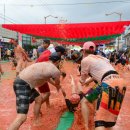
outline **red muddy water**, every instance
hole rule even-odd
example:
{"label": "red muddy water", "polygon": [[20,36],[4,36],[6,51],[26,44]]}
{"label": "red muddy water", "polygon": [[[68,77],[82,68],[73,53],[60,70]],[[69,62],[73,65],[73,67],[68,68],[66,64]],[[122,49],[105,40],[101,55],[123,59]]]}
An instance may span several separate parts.
{"label": "red muddy water", "polygon": [[[20,130],[55,130],[59,121],[60,117],[64,111],[68,111],[67,110],[64,99],[61,93],[62,92],[57,93],[56,88],[50,85],[51,90],[51,94],[50,98],[51,106],[50,108],[47,108],[45,104],[42,105],[42,111],[43,115],[41,118],[43,126],[35,127],[32,125],[33,117],[33,105],[35,104],[31,104],[30,107],[27,120],[21,127]],[[7,130],[10,124],[15,118],[16,114],[15,97],[13,90],[13,81],[15,77],[15,70],[11,70],[10,64],[8,63],[4,63],[3,62],[2,67],[5,73],[2,77],[2,79],[0,82],[0,130]],[[122,71],[120,70],[119,72],[121,76],[125,78],[128,87],[127,90],[126,94],[118,120],[116,126],[112,129],[115,130],[130,130],[130,102],[129,104],[130,98],[130,71],[125,71],[127,70]],[[78,80],[76,65],[75,65],[70,62],[65,62],[64,65],[65,71],[67,72],[67,76],[61,83],[67,94],[69,97],[71,94],[70,78],[70,74],[71,74]],[[85,130],[84,127],[83,118],[82,120],[80,105],[79,105],[76,112],[74,114],[74,122],[70,130]],[[90,130],[93,130],[93,124],[94,126],[93,120],[94,112],[94,108],[92,104],[88,104],[91,111],[89,123]],[[94,84],[90,84],[91,87]]]}

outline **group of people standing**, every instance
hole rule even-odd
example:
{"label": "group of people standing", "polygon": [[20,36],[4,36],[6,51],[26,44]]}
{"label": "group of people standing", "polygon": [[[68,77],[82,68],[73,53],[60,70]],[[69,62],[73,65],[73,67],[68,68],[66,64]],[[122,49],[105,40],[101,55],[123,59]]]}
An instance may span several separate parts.
{"label": "group of people standing", "polygon": [[[125,94],[126,90],[126,86],[124,80],[118,73],[110,63],[108,59],[99,55],[95,55],[96,45],[92,42],[87,42],[83,44],[82,52],[74,51],[71,56],[73,63],[80,67],[80,79],[77,83],[72,75],[71,76],[72,95],[70,99],[68,99],[69,103],[68,107],[70,111],[75,109],[81,102],[81,109],[82,115],[84,120],[85,130],[89,130],[88,126],[89,112],[90,111],[87,103],[91,103],[96,102],[95,115],[95,130],[106,130],[104,129],[112,130],[112,128],[116,123],[122,104]],[[17,76],[14,82],[13,86],[16,97],[16,101],[17,115],[14,121],[10,124],[9,130],[18,130],[22,124],[26,121],[29,108],[29,105],[35,100],[34,111],[34,124],[37,125],[40,123],[39,117],[41,113],[40,109],[42,104],[46,101],[47,106],[50,106],[49,98],[50,94],[49,83],[56,87],[57,91],[61,91],[65,99],[68,97],[64,89],[61,85],[60,76],[66,77],[66,75],[61,66],[61,56],[66,54],[66,49],[62,46],[57,46],[49,50],[47,49],[50,44],[50,40],[46,39],[43,42],[44,50],[40,53],[38,58],[35,63],[25,68],[26,61],[30,61],[26,53],[23,48],[18,45],[16,40],[13,44],[16,46],[15,51],[14,50],[17,60],[17,65],[16,70]],[[89,91],[83,91],[81,87],[88,86],[90,82],[95,82],[96,87],[91,87]],[[77,86],[79,89],[78,93],[76,90]]]}

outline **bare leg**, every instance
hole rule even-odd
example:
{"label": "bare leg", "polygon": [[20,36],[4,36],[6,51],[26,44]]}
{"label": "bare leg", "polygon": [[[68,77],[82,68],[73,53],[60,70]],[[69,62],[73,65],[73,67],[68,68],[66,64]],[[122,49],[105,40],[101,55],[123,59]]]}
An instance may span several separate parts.
{"label": "bare leg", "polygon": [[50,105],[49,96],[46,100],[46,105],[49,109],[50,107]]}
{"label": "bare leg", "polygon": [[41,125],[41,123],[39,119],[39,116],[42,103],[42,98],[43,97],[39,96],[35,99],[34,112],[34,124],[35,126],[40,125]]}
{"label": "bare leg", "polygon": [[[85,130],[89,130],[88,124],[89,116],[90,111],[88,105],[87,104],[88,102],[86,98],[83,98],[81,101],[81,113],[84,120],[85,128]],[[81,85],[78,81],[78,93],[81,93],[83,90]],[[97,101],[93,102],[96,104],[95,102]]]}
{"label": "bare leg", "polygon": [[50,101],[49,100],[50,92],[45,92],[47,93],[42,94],[42,105],[46,100],[46,106],[49,107],[50,107]]}
{"label": "bare leg", "polygon": [[16,118],[10,126],[8,130],[18,130],[22,124],[26,121],[27,117],[27,115],[25,114],[17,114],[17,117]]}
{"label": "bare leg", "polygon": [[77,93],[76,89],[76,85],[74,79],[72,75],[70,75],[71,79],[71,82],[72,94],[75,93]]}
{"label": "bare leg", "polygon": [[[89,113],[89,109],[86,103],[88,102],[84,97],[81,101],[81,113],[84,120],[85,130],[88,130],[89,129],[88,126]],[[71,82],[73,90],[73,92],[76,92],[75,87],[76,89],[75,85],[76,86],[74,81],[72,77],[72,82]],[[80,83],[78,81],[78,86],[77,84],[78,88],[78,93],[82,92],[82,88]]]}
{"label": "bare leg", "polygon": [[[45,92],[47,93],[42,94],[44,93],[41,93],[42,98],[42,102],[41,107],[43,103],[46,102],[46,106],[49,107],[50,107],[50,101],[49,100],[50,92]],[[40,116],[42,116],[42,112],[40,111],[39,115],[40,113]]]}
{"label": "bare leg", "polygon": [[81,101],[81,111],[84,121],[85,125],[85,129],[88,130],[88,125],[89,113],[89,109],[86,103],[87,101],[84,97]]}

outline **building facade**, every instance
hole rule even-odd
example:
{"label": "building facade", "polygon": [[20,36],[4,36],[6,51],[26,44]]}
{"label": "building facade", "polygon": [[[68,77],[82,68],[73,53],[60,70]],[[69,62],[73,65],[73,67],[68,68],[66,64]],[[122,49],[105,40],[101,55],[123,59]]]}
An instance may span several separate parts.
{"label": "building facade", "polygon": [[2,29],[2,25],[0,25],[0,60],[1,58],[1,51],[3,51],[7,49],[8,48],[9,49],[13,49],[13,45],[9,42],[11,42],[11,39],[18,39],[20,45],[25,48],[26,46],[31,45],[32,45],[32,37],[28,35],[24,34],[21,34],[17,32],[13,31],[3,28]]}
{"label": "building facade", "polygon": [[125,37],[125,43],[126,41],[127,48],[130,48],[130,27],[128,27],[124,37]]}

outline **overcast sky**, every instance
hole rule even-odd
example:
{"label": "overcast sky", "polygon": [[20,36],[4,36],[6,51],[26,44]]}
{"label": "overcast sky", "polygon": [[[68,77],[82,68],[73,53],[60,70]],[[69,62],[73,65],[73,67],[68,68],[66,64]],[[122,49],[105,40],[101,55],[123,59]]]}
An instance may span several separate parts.
{"label": "overcast sky", "polygon": [[[40,24],[45,23],[45,21],[44,17],[50,15],[58,17],[59,18],[48,17],[47,19],[47,23],[58,23],[62,19],[66,21],[67,19],[67,23],[74,23],[89,22],[118,21],[119,19],[119,15],[115,14],[107,16],[104,14],[115,12],[122,13],[122,20],[130,20],[130,0],[119,0],[124,2],[102,3],[93,4],[96,2],[101,2],[120,1],[118,0],[0,0],[0,24],[7,23],[11,23],[11,22],[20,24],[27,23],[36,23]],[[76,3],[85,3],[87,4],[67,5],[49,5],[52,4],[73,4]]]}

